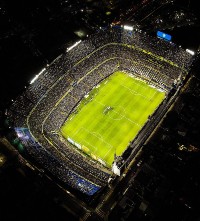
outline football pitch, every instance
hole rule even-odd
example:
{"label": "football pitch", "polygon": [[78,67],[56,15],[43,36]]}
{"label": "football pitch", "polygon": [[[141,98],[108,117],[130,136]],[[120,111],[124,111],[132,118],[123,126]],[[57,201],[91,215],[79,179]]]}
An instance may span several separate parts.
{"label": "football pitch", "polygon": [[158,89],[137,78],[130,74],[124,73],[126,72],[117,71],[94,88],[83,98],[73,113],[69,116],[67,120],[61,128],[61,132],[63,137],[94,159],[101,161],[107,166],[110,167],[114,159],[114,154],[121,155],[126,149],[129,144],[137,135],[147,121],[149,116],[153,114],[156,109],[165,97],[165,92]]}

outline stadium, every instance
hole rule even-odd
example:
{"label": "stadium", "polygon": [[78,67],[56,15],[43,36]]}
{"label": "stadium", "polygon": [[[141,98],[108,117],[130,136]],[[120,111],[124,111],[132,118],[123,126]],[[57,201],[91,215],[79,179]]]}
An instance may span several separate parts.
{"label": "stadium", "polygon": [[172,104],[178,95],[188,74],[192,61],[192,55],[171,42],[149,36],[139,30],[127,30],[122,27],[114,27],[102,28],[85,40],[77,42],[45,68],[32,80],[29,86],[13,103],[9,109],[7,115],[15,131],[15,137],[11,141],[28,161],[49,176],[63,187],[74,194],[78,192],[84,195],[91,196],[97,193],[108,184],[109,176],[122,174],[124,165],[128,165]]}

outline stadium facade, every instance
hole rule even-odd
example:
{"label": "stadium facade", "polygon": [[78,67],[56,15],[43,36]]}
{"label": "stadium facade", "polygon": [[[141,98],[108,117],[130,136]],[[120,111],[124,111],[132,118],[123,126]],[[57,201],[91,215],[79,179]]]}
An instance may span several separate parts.
{"label": "stadium facade", "polygon": [[121,156],[119,161],[115,161],[114,165],[120,168],[124,165],[129,164],[145,140],[172,103],[183,85],[191,66],[193,60],[192,56],[183,49],[172,43],[158,38],[151,37],[139,30],[126,30],[121,27],[110,27],[105,29],[101,29],[96,33],[68,50],[48,65],[32,84],[14,101],[7,113],[8,118],[12,121],[12,125],[15,131],[15,139],[10,142],[15,143],[20,152],[28,161],[42,170],[69,191],[77,190],[84,194],[91,196],[99,191],[107,185],[109,178],[112,174],[112,169],[104,165],[104,163],[89,156],[85,153],[80,145],[71,140],[64,139],[60,133],[60,129],[81,100],[87,94],[98,84],[118,70],[130,73],[134,76],[144,80],[159,89],[165,91],[166,97],[159,106],[140,132],[129,145]]}

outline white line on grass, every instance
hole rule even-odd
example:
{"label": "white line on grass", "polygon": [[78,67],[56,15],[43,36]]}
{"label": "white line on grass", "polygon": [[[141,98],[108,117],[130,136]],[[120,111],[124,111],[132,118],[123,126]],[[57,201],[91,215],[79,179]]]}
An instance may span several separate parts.
{"label": "white line on grass", "polygon": [[155,91],[153,95],[150,97],[150,101],[152,101],[153,97],[157,94],[157,91]]}
{"label": "white line on grass", "polygon": [[114,147],[113,145],[107,152],[104,156],[103,159],[104,161],[105,159],[108,154]]}
{"label": "white line on grass", "polygon": [[[110,115],[111,112],[108,112],[108,117],[112,120],[118,121],[123,119],[124,115],[121,114],[122,115],[119,115],[119,113],[116,111],[112,111],[118,114],[118,117],[119,116],[121,117],[115,118],[111,116]],[[119,106],[117,107],[122,108],[122,109],[125,114],[125,108],[124,107],[119,105]],[[116,106],[111,106],[114,108],[117,106],[115,105]]]}
{"label": "white line on grass", "polygon": [[[97,157],[102,159],[105,160],[105,159],[108,154],[114,147],[115,146],[113,146],[109,143],[105,141],[102,137],[102,135],[100,135],[100,134],[96,132],[92,132],[84,128],[81,128],[90,134],[96,137],[100,140],[101,140],[103,144],[104,143],[108,144],[104,147],[107,147],[108,150],[104,156],[105,157],[99,157],[97,154]],[[95,154],[96,156],[97,148],[97,147],[95,147]],[[92,145],[90,144],[90,146],[94,146]],[[84,141],[86,142],[85,139]]]}
{"label": "white line on grass", "polygon": [[[121,117],[126,119],[133,124],[139,126],[137,127],[142,128],[142,126],[129,118],[124,115],[122,115],[118,112],[114,110],[111,110],[114,112],[120,115],[121,116],[123,116]],[[101,102],[96,100],[95,98],[94,100],[95,102],[105,107],[107,106]]]}
{"label": "white line on grass", "polygon": [[[94,146],[87,141],[83,138],[80,139],[83,140],[86,144],[87,142],[88,146],[92,147],[94,150],[92,151],[96,152],[97,148],[97,147]],[[82,130],[87,130],[82,127],[80,129],[79,127],[79,131],[78,129],[75,134],[73,136],[74,138],[77,134],[78,133]],[[81,143],[81,145],[82,145],[82,144]]]}
{"label": "white line on grass", "polygon": [[[107,145],[111,147],[113,147],[110,143],[106,142],[103,138],[98,137],[96,134],[99,134],[95,132],[92,132],[86,129],[87,128],[81,128],[84,130],[88,133],[94,136],[100,140]],[[100,134],[100,136],[101,136],[101,135]]]}
{"label": "white line on grass", "polygon": [[122,84],[120,84],[121,86],[129,90],[132,94],[143,97],[144,98],[149,101],[150,99],[144,95],[137,92],[138,91],[133,90],[130,88]]}
{"label": "white line on grass", "polygon": [[[83,130],[99,139],[100,141],[101,139],[101,142],[106,144],[106,148],[107,147],[109,146],[108,150],[109,149],[106,154],[110,151],[113,147],[110,143],[106,142],[99,133],[95,132],[92,132],[83,127],[79,129],[74,135],[74,136],[82,130]],[[92,152],[96,154],[97,150],[97,147],[93,145],[89,142],[82,138],[81,138],[84,142],[88,144],[88,146],[93,148],[93,151]],[[97,157],[99,157],[98,154]],[[104,157],[103,159],[105,159]]]}

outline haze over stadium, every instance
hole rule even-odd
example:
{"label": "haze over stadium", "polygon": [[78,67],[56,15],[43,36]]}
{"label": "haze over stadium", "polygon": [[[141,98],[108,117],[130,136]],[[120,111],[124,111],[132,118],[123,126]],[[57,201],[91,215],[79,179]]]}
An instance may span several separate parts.
{"label": "haze over stadium", "polygon": [[[108,184],[109,177],[113,175],[114,167],[118,169],[117,175],[122,175],[124,167],[132,161],[137,152],[156,126],[173,102],[182,87],[192,62],[192,55],[171,42],[156,38],[151,38],[146,34],[133,28],[127,30],[122,27],[114,26],[101,29],[95,34],[90,36],[85,40],[78,42],[55,60],[42,71],[26,90],[12,105],[7,114],[17,134],[17,138],[11,142],[16,142],[22,154],[34,165],[42,169],[60,183],[66,189],[75,195],[77,190],[86,195],[92,196]],[[128,149],[130,155],[125,154]]]}

